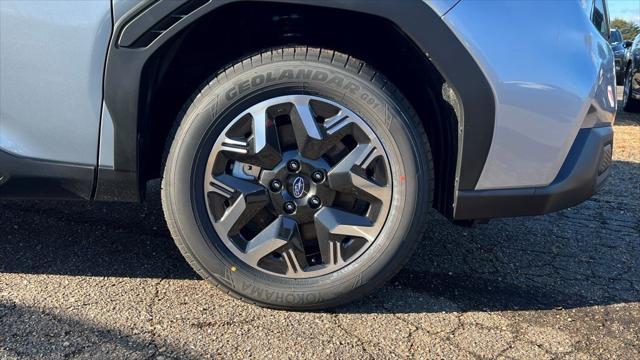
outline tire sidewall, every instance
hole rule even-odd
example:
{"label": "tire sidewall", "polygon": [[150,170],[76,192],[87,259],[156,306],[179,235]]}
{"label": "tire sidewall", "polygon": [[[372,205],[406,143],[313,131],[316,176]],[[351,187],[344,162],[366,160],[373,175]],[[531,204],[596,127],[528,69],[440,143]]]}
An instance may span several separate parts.
{"label": "tire sidewall", "polygon": [[[429,178],[425,172],[430,171],[421,142],[406,115],[397,105],[398,101],[371,82],[334,65],[307,61],[291,60],[260,65],[213,83],[198,96],[189,108],[179,128],[170,151],[166,173],[166,193],[182,244],[206,274],[212,276],[215,281],[242,297],[273,307],[321,307],[340,302],[345,297],[351,297],[375,287],[394,273],[411,250],[420,233],[414,224],[421,223],[415,218],[425,215],[425,204],[430,203]],[[376,133],[385,148],[391,166],[393,193],[392,205],[385,224],[379,236],[367,250],[347,266],[335,272],[314,278],[291,279],[264,273],[245,264],[237,259],[218,237],[208,219],[203,193],[204,165],[215,139],[233,118],[252,105],[268,98],[291,94],[301,94],[322,97],[346,107],[361,117]]]}

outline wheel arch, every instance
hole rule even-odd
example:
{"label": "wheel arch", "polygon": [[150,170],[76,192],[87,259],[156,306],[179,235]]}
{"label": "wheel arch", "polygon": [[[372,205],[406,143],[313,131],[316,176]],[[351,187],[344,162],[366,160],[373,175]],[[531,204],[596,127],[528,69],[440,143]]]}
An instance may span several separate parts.
{"label": "wheel arch", "polygon": [[[234,60],[259,50],[259,46],[279,46],[308,41],[303,45],[325,46],[357,56],[380,70],[406,95],[420,116],[430,137],[435,164],[436,180],[434,206],[445,215],[451,217],[457,189],[473,189],[481,173],[493,135],[494,105],[493,94],[486,79],[472,57],[435,11],[420,1],[398,3],[393,1],[375,2],[360,1],[327,3],[319,0],[304,1],[296,0],[262,1],[229,0],[225,1],[192,0],[188,1],[157,1],[134,8],[117,22],[108,55],[105,76],[105,103],[113,122],[113,167],[99,167],[95,199],[104,200],[139,200],[144,192],[145,181],[159,174],[160,155],[173,118],[157,121],[161,116],[152,110],[154,104],[163,103],[169,93],[178,93],[181,100],[195,91],[204,79]],[[335,31],[325,31],[330,35],[307,34],[299,38],[286,38],[295,32],[281,32],[276,36],[265,36],[247,44],[242,31],[242,18],[236,17],[248,6],[280,11],[279,17],[271,17],[271,26],[262,28],[267,35],[272,29],[289,30],[295,14],[317,18],[322,12],[333,12],[331,25],[337,25],[361,36],[384,33],[388,42],[375,47],[375,41],[362,40],[360,49],[354,50],[354,38],[346,36],[341,42]],[[179,53],[195,43],[189,37],[211,23],[225,19],[210,39],[213,51],[204,56],[212,56],[217,60],[198,70],[208,74],[202,79],[184,77],[174,70],[185,65]],[[181,105],[176,100],[165,113],[177,114]],[[224,39],[230,39],[241,46],[228,50]],[[394,56],[380,54],[390,50],[403,52]],[[416,71],[407,76],[407,68]],[[196,51],[189,56],[204,55]],[[183,87],[176,91],[175,83]],[[404,62],[398,67],[399,57]],[[163,82],[172,76],[173,81]]]}

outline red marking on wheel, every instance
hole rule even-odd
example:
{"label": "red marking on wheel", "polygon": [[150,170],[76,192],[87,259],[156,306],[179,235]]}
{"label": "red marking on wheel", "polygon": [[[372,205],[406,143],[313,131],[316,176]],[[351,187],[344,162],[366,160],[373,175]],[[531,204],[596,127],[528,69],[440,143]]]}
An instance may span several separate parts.
{"label": "red marking on wheel", "polygon": [[399,182],[404,182],[406,178],[404,177],[406,176],[400,176],[399,180],[401,181]]}

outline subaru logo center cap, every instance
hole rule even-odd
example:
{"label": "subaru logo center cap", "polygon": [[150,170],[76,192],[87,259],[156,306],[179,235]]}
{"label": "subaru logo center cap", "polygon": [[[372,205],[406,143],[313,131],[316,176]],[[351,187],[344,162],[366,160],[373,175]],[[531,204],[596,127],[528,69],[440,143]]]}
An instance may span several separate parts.
{"label": "subaru logo center cap", "polygon": [[305,185],[305,181],[303,177],[299,176],[298,176],[294,179],[292,189],[293,196],[297,199],[303,196],[304,195]]}

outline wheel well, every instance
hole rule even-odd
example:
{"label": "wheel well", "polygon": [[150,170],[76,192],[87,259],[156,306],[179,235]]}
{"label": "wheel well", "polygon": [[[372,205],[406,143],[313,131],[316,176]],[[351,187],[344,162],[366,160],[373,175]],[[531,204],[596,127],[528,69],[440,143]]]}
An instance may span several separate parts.
{"label": "wheel well", "polygon": [[428,135],[434,158],[435,184],[433,206],[448,217],[452,211],[455,172],[458,148],[456,98],[448,88],[443,77],[418,47],[393,23],[380,17],[349,11],[310,6],[269,3],[247,3],[243,2],[223,6],[200,19],[164,44],[146,63],[141,79],[139,133],[140,153],[140,173],[142,182],[160,177],[167,139],[180,111],[192,94],[202,86],[203,82],[217,72],[241,58],[266,48],[293,45],[305,45],[333,49],[357,57],[375,67],[394,83],[408,99],[420,117]]}

